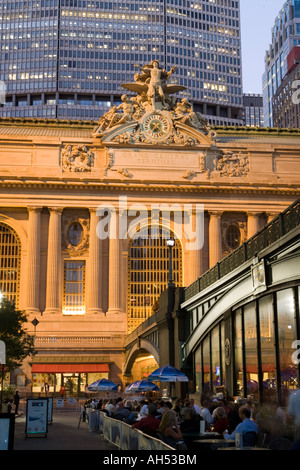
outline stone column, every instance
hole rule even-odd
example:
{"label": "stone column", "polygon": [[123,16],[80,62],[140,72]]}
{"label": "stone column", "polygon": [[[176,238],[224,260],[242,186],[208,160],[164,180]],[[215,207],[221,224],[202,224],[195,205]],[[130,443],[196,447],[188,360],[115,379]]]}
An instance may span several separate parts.
{"label": "stone column", "polygon": [[[115,214],[112,214],[110,221],[111,226],[109,242],[109,286],[108,313],[113,313],[117,314],[122,312],[121,301],[121,241],[119,237],[119,215],[117,211]],[[115,225],[112,229],[112,227],[115,223]]]}
{"label": "stone column", "polygon": [[272,220],[278,216],[278,213],[267,213],[267,224],[271,222]]}
{"label": "stone column", "polygon": [[222,250],[221,227],[221,222],[222,212],[214,211],[209,212],[210,217],[209,228],[209,267],[212,268],[215,264],[221,260],[222,256]]}
{"label": "stone column", "polygon": [[248,239],[255,235],[259,230],[260,228],[259,222],[259,218],[260,214],[258,213],[252,212],[248,212],[247,215],[248,218],[247,223],[247,235]]}
{"label": "stone column", "polygon": [[[184,282],[186,286],[192,283],[200,277],[202,273],[202,247],[199,249],[197,249],[196,244],[196,238],[192,244],[196,249],[189,249],[189,242],[187,242],[185,253],[186,264],[186,268],[184,274]],[[201,224],[197,228],[196,219],[196,215],[197,214],[193,213],[188,215],[191,217],[192,226],[192,230],[196,237],[202,238],[205,235],[197,233],[197,229],[204,230]]]}
{"label": "stone column", "polygon": [[28,259],[27,282],[27,305],[26,310],[32,313],[40,313],[39,297],[40,291],[39,289],[40,285],[40,236],[41,214],[41,208],[33,207],[28,208],[29,217],[28,240]]}
{"label": "stone column", "polygon": [[87,292],[87,313],[103,313],[102,306],[102,240],[97,235],[97,226],[99,219],[96,209],[90,209],[90,225],[89,248],[89,266]]}
{"label": "stone column", "polygon": [[48,236],[47,270],[46,306],[46,312],[51,313],[60,313],[61,311],[60,307],[61,277],[60,275],[61,271],[61,217],[63,209],[61,208],[49,208],[50,214]]}

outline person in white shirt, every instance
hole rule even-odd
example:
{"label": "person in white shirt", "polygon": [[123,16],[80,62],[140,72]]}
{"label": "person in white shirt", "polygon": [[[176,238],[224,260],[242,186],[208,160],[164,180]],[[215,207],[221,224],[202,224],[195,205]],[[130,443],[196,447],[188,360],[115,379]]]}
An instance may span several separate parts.
{"label": "person in white shirt", "polygon": [[214,420],[208,408],[209,404],[209,402],[205,400],[203,403],[203,406],[201,411],[201,415],[204,419],[206,423],[206,427],[208,430],[212,423],[213,425]]}
{"label": "person in white shirt", "polygon": [[141,408],[139,414],[140,418],[142,418],[148,416],[148,405],[145,400],[141,400],[140,404],[141,406]]}

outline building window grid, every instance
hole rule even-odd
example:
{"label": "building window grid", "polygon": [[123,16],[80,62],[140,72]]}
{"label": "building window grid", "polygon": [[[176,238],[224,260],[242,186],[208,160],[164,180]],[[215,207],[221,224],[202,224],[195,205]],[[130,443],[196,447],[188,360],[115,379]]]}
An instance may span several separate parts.
{"label": "building window grid", "polygon": [[85,260],[68,260],[64,262],[64,285],[63,308],[63,315],[81,315],[85,314]]}
{"label": "building window grid", "polygon": [[[132,331],[141,323],[151,316],[153,312],[152,307],[154,306],[160,295],[166,288],[168,283],[169,263],[169,250],[166,243],[167,234],[163,228],[159,228],[159,237],[151,237],[151,229],[149,229],[149,238],[138,238],[130,241],[129,245],[128,258],[128,331]],[[172,252],[173,266],[173,279],[176,286],[181,286],[183,281],[182,264],[182,251],[180,242],[177,238]]]}
{"label": "building window grid", "polygon": [[19,306],[20,276],[21,252],[21,244],[18,236],[14,230],[8,226],[1,223],[0,226],[0,256],[1,254],[0,263],[0,292],[7,300],[14,301],[15,305]]}

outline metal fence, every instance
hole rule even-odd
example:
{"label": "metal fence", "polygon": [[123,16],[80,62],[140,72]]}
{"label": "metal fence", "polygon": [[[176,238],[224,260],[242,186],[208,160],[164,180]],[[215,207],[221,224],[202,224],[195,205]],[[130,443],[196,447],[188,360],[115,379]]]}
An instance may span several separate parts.
{"label": "metal fence", "polygon": [[147,435],[131,426],[125,422],[108,417],[104,412],[93,412],[97,414],[97,418],[92,426],[95,427],[90,430],[99,430],[103,435],[106,440],[121,450],[158,450],[156,451],[165,450],[176,450],[172,447],[171,447],[162,441],[153,437]]}

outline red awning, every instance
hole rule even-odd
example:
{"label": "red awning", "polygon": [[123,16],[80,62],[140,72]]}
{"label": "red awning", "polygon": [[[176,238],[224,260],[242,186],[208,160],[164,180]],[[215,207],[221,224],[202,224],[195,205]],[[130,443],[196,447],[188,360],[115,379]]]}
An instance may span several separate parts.
{"label": "red awning", "polygon": [[108,364],[32,364],[32,368],[31,372],[34,373],[92,373],[96,372],[107,373],[109,372],[109,368]]}

